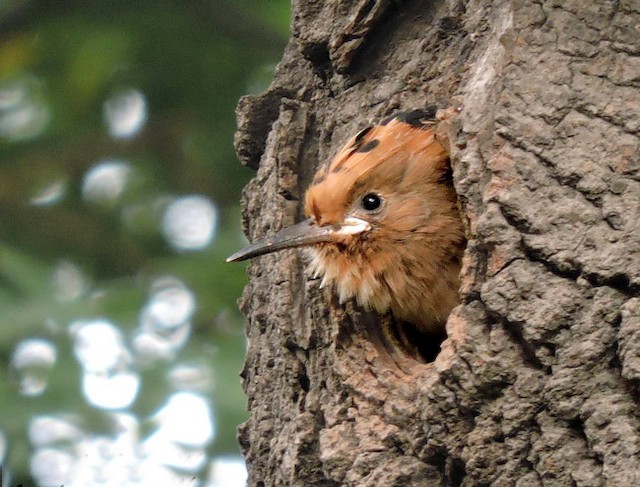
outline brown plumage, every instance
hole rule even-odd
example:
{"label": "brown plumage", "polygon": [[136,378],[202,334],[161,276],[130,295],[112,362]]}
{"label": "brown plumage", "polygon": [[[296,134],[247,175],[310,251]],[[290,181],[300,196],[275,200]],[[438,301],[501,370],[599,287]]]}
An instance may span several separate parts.
{"label": "brown plumage", "polygon": [[349,141],[328,166],[319,170],[305,196],[306,221],[261,240],[232,256],[228,260],[242,260],[284,248],[302,246],[308,247],[313,271],[322,278],[323,285],[330,284],[334,286],[341,301],[355,298],[362,307],[382,313],[389,311],[399,320],[411,323],[423,332],[441,332],[450,310],[460,302],[458,295],[460,263],[465,241],[463,228],[457,207],[456,196],[451,183],[448,153],[436,137],[436,122],[424,111],[414,111],[395,116],[360,132]]}

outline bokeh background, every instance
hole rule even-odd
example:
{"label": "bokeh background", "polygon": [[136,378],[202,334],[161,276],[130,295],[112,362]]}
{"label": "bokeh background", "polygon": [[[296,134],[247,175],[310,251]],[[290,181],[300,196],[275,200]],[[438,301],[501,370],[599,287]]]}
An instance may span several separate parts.
{"label": "bokeh background", "polygon": [[285,0],[0,0],[0,458],[2,486],[244,486],[247,475],[235,439],[235,429],[247,416],[239,377],[245,349],[244,322],[235,305],[245,281],[244,265],[225,264],[224,258],[245,243],[239,227],[239,193],[252,174],[238,163],[233,150],[234,109],[239,96],[266,89],[289,33],[289,2]]}

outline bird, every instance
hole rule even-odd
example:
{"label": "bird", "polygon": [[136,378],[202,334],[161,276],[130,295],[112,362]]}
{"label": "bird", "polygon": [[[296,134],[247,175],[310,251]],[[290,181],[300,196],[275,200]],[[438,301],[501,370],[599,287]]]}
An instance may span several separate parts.
{"label": "bird", "polygon": [[453,183],[448,149],[439,136],[435,108],[399,112],[360,131],[348,141],[330,162],[317,171],[304,197],[305,220],[259,240],[229,257],[228,262],[245,260],[287,248],[305,247],[312,275],[321,280],[321,286],[332,286],[341,303],[354,299],[361,308],[383,315],[390,312],[394,319],[410,325],[421,334],[442,334],[449,314],[460,301],[459,292],[461,263],[466,241],[464,228]]}

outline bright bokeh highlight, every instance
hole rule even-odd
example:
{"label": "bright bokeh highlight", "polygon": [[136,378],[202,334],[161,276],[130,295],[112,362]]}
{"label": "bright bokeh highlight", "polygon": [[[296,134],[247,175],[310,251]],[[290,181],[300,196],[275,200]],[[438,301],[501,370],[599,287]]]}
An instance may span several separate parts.
{"label": "bright bokeh highlight", "polygon": [[43,393],[46,389],[51,371],[56,361],[57,353],[55,346],[49,342],[45,340],[35,338],[25,340],[19,343],[14,350],[11,360],[11,365],[17,376],[19,385],[20,393],[26,396],[37,396]]}
{"label": "bright bokeh highlight", "polygon": [[209,245],[214,238],[217,225],[217,209],[212,201],[204,196],[194,195],[177,199],[167,206],[163,219],[162,227],[165,238],[176,250],[188,251],[193,250],[199,250]]}
{"label": "bright bokeh highlight", "polygon": [[143,127],[147,119],[147,104],[146,99],[142,92],[132,88],[128,88],[118,92],[111,96],[104,104],[104,116],[107,123],[110,135],[115,138],[129,138],[135,136]]}

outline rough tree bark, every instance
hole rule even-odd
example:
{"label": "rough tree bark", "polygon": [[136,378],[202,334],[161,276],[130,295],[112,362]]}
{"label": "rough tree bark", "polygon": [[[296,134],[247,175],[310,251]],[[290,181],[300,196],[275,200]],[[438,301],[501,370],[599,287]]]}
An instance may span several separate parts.
{"label": "rough tree bark", "polygon": [[258,171],[244,193],[245,227],[251,239],[299,220],[303,193],[318,164],[329,159],[350,134],[397,109],[408,109],[457,99],[462,105],[452,148],[455,184],[467,222],[469,239],[462,276],[462,305],[454,310],[447,325],[448,336],[436,361],[401,370],[383,357],[353,305],[341,307],[306,274],[301,256],[294,250],[266,256],[251,264],[242,306],[248,320],[249,345],[243,377],[251,416],[238,433],[248,464],[250,485],[336,486],[491,485],[640,486],[640,167],[640,1],[480,0],[401,1],[383,0],[293,1],[293,34],[269,91],[240,100],[237,150],[242,161]]}

